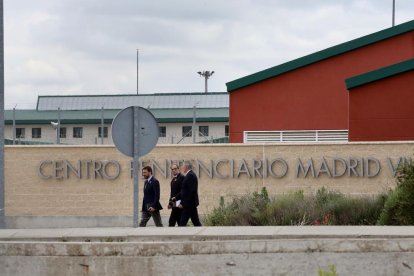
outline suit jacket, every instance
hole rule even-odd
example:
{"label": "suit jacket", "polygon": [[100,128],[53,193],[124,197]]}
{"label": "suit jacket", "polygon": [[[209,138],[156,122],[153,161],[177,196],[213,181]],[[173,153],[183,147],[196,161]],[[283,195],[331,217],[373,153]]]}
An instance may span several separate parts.
{"label": "suit jacket", "polygon": [[182,184],[184,177],[180,172],[178,175],[172,178],[171,182],[171,186],[170,199],[177,196],[181,191]]}
{"label": "suit jacket", "polygon": [[198,181],[197,177],[194,172],[190,170],[183,179],[181,191],[178,197],[176,198],[181,200],[181,205],[185,208],[194,208],[198,206],[199,205],[198,188]]}
{"label": "suit jacket", "polygon": [[148,211],[148,208],[151,207],[157,210],[159,210],[163,209],[159,201],[160,199],[160,184],[158,180],[153,176],[152,176],[150,180],[144,182],[144,194],[142,206],[142,211]]}

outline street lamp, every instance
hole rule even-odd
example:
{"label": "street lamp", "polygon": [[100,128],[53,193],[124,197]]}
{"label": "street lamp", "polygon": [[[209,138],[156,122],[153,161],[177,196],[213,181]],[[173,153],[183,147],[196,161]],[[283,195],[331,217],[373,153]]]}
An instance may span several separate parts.
{"label": "street lamp", "polygon": [[214,71],[201,71],[197,72],[200,76],[205,78],[205,93],[209,93],[208,92],[207,80],[214,74]]}

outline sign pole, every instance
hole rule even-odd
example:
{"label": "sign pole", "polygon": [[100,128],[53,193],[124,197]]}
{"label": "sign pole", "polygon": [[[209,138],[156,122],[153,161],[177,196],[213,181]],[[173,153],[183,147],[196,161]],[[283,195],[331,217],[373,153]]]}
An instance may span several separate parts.
{"label": "sign pole", "polygon": [[3,15],[3,0],[0,0],[0,229],[6,228],[5,215],[5,188],[4,167],[4,29],[3,20],[4,22]]}
{"label": "sign pole", "polygon": [[138,173],[139,167],[138,162],[139,164],[139,140],[138,142],[139,136],[139,107],[135,106],[134,105],[133,111],[134,133],[133,150],[134,148],[133,161],[133,176],[134,180],[133,197],[133,204],[134,204],[133,208],[134,212],[133,217],[133,225],[135,228],[138,227],[138,222],[139,214],[138,216],[139,209],[138,211],[139,199],[139,178]]}
{"label": "sign pole", "polygon": [[159,129],[155,118],[152,113],[142,107],[134,106],[130,106],[120,111],[115,117],[112,123],[112,140],[119,151],[128,156],[133,158],[133,227],[139,227],[139,179],[140,169],[139,157],[149,153],[157,144],[159,136]]}

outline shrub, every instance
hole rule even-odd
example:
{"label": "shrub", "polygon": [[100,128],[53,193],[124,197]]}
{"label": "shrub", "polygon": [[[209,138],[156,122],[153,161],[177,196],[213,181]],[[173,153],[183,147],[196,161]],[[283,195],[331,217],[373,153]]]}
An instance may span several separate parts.
{"label": "shrub", "polygon": [[213,210],[204,220],[205,225],[217,226],[258,225],[371,225],[375,224],[384,205],[386,195],[357,197],[358,198],[349,197],[337,192],[333,192],[323,188],[317,191],[316,195],[304,195],[303,191],[282,195],[272,198],[269,197],[267,190],[263,188],[260,193],[256,192],[252,194],[239,197],[234,197],[231,202],[225,204],[223,198],[220,199],[220,205]]}
{"label": "shrub", "polygon": [[397,186],[394,191],[391,191],[382,211],[377,224],[384,225],[414,225],[414,165],[411,161],[410,163],[406,163],[398,169],[397,178]]}
{"label": "shrub", "polygon": [[330,206],[331,210],[327,211],[332,214],[330,224],[337,225],[375,225],[377,220],[384,205],[385,199],[386,198],[383,194],[379,196],[366,196],[358,198],[344,197],[338,199],[335,203]]}
{"label": "shrub", "polygon": [[255,225],[265,225],[267,221],[263,221],[264,218],[262,214],[270,201],[267,190],[264,186],[260,193],[255,192],[251,195],[246,195],[239,197],[234,197],[230,203],[225,204],[222,196],[220,199],[220,206],[213,209],[213,211],[204,218],[204,222],[206,225],[217,226],[232,226]]}
{"label": "shrub", "polygon": [[263,213],[263,221],[267,220],[268,223],[265,225],[303,225],[308,223],[307,219],[309,215],[308,211],[311,204],[308,199],[304,197],[303,191],[298,191],[298,192],[290,194],[279,196],[269,203],[267,207]]}

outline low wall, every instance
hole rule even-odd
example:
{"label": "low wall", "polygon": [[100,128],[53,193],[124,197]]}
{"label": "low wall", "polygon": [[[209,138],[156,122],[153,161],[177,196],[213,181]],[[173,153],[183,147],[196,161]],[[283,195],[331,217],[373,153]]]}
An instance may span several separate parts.
{"label": "low wall", "polygon": [[0,259],[1,275],[182,275],[186,274],[195,275],[318,275],[318,272],[336,270],[338,275],[413,275],[414,265],[414,239],[412,227],[376,227],[358,226],[352,227],[334,226],[286,227],[222,227],[152,228],[58,229],[38,229],[0,230]]}
{"label": "low wall", "polygon": [[[154,166],[155,175],[161,182],[161,203],[166,207],[168,202],[170,177],[169,166],[175,160],[193,160],[199,176],[200,213],[208,213],[219,204],[220,196],[229,201],[232,196],[258,191],[265,186],[271,196],[298,190],[302,190],[308,193],[314,192],[323,187],[349,194],[374,194],[384,192],[395,185],[394,175],[397,165],[410,159],[414,151],[414,142],[389,142],[384,143],[310,144],[249,145],[237,144],[207,145],[160,145],[141,159],[142,164]],[[57,227],[71,216],[73,226],[95,226],[116,225],[125,226],[131,221],[133,196],[133,183],[131,168],[131,159],[124,156],[111,146],[5,146],[5,211],[9,225],[18,227],[28,222],[35,223],[34,218],[42,225],[49,225],[45,222],[55,218]],[[169,216],[169,210],[163,209],[162,216]],[[140,180],[140,202],[142,199],[142,180]]]}

